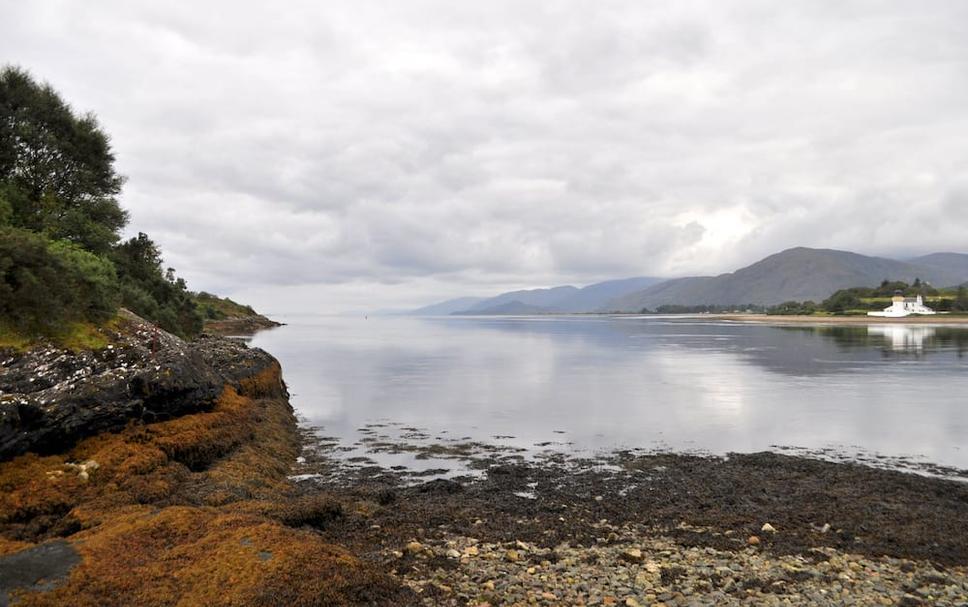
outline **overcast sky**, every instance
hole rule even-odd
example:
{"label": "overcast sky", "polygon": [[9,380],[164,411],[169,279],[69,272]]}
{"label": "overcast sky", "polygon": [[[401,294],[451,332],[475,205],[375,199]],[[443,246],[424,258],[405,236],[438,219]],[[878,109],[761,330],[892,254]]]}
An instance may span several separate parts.
{"label": "overcast sky", "polygon": [[120,171],[129,177],[121,201],[131,212],[130,232],[147,231],[193,288],[238,296],[271,313],[407,307],[453,296],[638,275],[677,275],[726,272],[785,248],[803,245],[899,256],[941,250],[968,251],[968,1],[657,2],[467,1],[179,2],[0,0],[0,62],[19,65],[56,87],[77,110],[95,112],[113,140]]}

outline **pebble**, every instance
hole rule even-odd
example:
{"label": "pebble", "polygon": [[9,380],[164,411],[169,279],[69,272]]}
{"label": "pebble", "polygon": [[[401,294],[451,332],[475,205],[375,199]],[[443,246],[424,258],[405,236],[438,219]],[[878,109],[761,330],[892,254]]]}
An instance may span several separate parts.
{"label": "pebble", "polygon": [[629,525],[611,528],[619,539],[609,544],[544,546],[511,540],[506,543],[483,542],[456,534],[408,544],[406,550],[421,559],[459,555],[453,568],[414,566],[399,576],[418,592],[432,586],[440,592],[424,596],[424,606],[490,606],[571,605],[589,607],[639,607],[661,605],[669,607],[765,605],[778,607],[800,605],[848,605],[858,607],[885,605],[917,605],[964,606],[968,600],[968,568],[954,565],[939,573],[930,563],[885,557],[877,558],[845,553],[830,547],[816,547],[807,555],[778,555],[766,550],[742,550],[741,536],[730,540],[736,549],[695,548],[683,545],[651,529]]}
{"label": "pebble", "polygon": [[643,561],[643,555],[640,549],[636,548],[630,548],[623,551],[621,556],[625,560],[634,563],[639,563]]}
{"label": "pebble", "polygon": [[423,549],[423,545],[419,542],[415,541],[411,541],[406,546],[406,551],[411,554],[416,554],[420,553]]}

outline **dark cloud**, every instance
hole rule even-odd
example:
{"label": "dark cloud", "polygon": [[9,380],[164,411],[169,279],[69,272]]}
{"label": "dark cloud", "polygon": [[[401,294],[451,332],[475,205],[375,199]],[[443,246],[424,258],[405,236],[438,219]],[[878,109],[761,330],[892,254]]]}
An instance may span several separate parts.
{"label": "dark cloud", "polygon": [[282,5],[241,2],[1,2],[0,56],[48,80],[81,110],[94,109],[114,139],[135,229],[147,231],[163,244],[169,261],[197,287],[243,295],[268,308],[310,310],[411,304],[446,296],[631,275],[721,272],[791,245],[828,246],[884,255],[964,248],[968,170],[968,3],[958,2],[560,2],[293,2]]}

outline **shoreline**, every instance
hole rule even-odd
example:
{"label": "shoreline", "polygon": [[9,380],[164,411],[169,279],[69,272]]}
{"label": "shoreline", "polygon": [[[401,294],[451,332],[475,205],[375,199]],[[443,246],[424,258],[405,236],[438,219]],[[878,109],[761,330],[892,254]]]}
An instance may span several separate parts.
{"label": "shoreline", "polygon": [[886,324],[909,325],[949,325],[968,326],[968,316],[953,316],[943,315],[921,316],[912,316],[901,318],[858,316],[810,316],[788,315],[744,314],[704,314],[700,315],[682,315],[705,319],[768,324],[804,324],[877,325]]}
{"label": "shoreline", "polygon": [[307,437],[298,485],[340,499],[349,516],[332,521],[322,532],[325,537],[371,557],[412,589],[424,606],[573,605],[705,605],[778,604],[785,598],[795,605],[847,604],[962,605],[968,598],[968,541],[961,523],[968,514],[968,484],[877,468],[855,463],[835,463],[769,452],[730,455],[726,457],[616,452],[592,460],[557,455],[540,462],[522,461],[506,454],[483,455],[475,462],[482,475],[408,484],[400,471],[369,464],[348,475],[331,472],[341,464],[311,447],[312,437]]}
{"label": "shoreline", "polygon": [[[373,464],[349,467],[335,455],[341,446],[297,423],[277,360],[260,350],[247,348],[238,340],[211,338],[188,344],[169,336],[155,354],[151,332],[136,331],[113,350],[70,355],[77,366],[94,356],[104,377],[111,377],[137,353],[147,367],[134,386],[155,375],[157,356],[196,361],[198,366],[175,371],[166,386],[174,395],[203,379],[219,388],[208,403],[193,395],[165,416],[138,419],[107,431],[78,434],[75,446],[45,456],[30,452],[0,462],[0,603],[28,606],[200,603],[298,607],[322,604],[337,606],[511,607],[529,605],[666,606],[766,604],[961,605],[968,603],[968,483],[773,452],[717,456],[619,451],[588,457],[552,453],[536,462],[488,447],[470,458],[475,475],[429,480]],[[4,361],[7,374],[29,356],[62,356],[52,351]],[[104,398],[109,386],[87,378],[81,383]],[[74,387],[70,369],[53,379]],[[29,395],[33,382],[14,382]]]}

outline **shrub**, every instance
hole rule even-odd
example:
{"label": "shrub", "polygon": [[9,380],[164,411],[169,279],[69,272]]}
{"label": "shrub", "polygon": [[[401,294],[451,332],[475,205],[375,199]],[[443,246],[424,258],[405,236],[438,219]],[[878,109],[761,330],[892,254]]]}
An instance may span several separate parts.
{"label": "shrub", "polygon": [[110,261],[82,249],[75,244],[63,241],[53,241],[48,248],[50,253],[60,263],[64,272],[63,279],[74,302],[75,313],[85,320],[98,323],[105,321],[114,316],[121,302],[118,281],[114,266]]}
{"label": "shrub", "polygon": [[57,330],[74,321],[102,322],[115,314],[120,301],[117,278],[112,263],[69,243],[51,241],[44,236],[16,228],[2,227],[0,231],[0,318],[17,328],[47,333]]}

